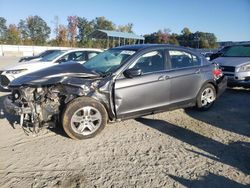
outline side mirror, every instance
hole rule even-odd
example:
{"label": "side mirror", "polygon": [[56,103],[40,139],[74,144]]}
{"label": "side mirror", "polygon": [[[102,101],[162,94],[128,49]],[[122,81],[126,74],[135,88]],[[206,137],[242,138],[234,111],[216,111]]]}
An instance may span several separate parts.
{"label": "side mirror", "polygon": [[128,69],[123,72],[125,73],[123,73],[125,77],[130,78],[137,77],[142,75],[142,73],[141,69],[135,68],[130,68],[132,69]]}

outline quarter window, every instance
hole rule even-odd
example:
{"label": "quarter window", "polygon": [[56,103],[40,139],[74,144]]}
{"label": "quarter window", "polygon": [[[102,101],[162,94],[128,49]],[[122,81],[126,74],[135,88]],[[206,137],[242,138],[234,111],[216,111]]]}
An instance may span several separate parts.
{"label": "quarter window", "polygon": [[164,59],[162,51],[151,51],[141,56],[131,68],[137,68],[142,70],[142,73],[146,73],[155,72],[159,71],[164,70]]}
{"label": "quarter window", "polygon": [[201,64],[201,62],[198,57],[189,53],[183,51],[171,50],[169,52],[171,63],[171,68],[174,69],[179,68],[183,68],[195,66],[200,66]]}

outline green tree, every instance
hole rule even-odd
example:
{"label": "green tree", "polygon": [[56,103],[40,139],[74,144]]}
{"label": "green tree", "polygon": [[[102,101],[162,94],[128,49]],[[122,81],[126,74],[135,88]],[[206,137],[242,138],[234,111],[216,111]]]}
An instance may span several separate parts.
{"label": "green tree", "polygon": [[186,28],[182,28],[184,29],[180,32],[184,35],[187,35],[191,34],[191,30],[190,32],[189,28],[185,27]]}
{"label": "green tree", "polygon": [[150,43],[165,44],[169,43],[170,37],[170,29],[163,29],[165,30],[160,30],[157,32],[147,35],[143,36],[145,37],[145,43]]}
{"label": "green tree", "polygon": [[109,30],[116,30],[115,24],[111,21],[107,20],[105,17],[96,17],[94,21],[94,29],[98,29]]}
{"label": "green tree", "polygon": [[22,44],[31,44],[31,42],[29,38],[29,30],[27,26],[27,22],[25,20],[21,19],[18,24],[18,29],[20,33],[21,41]]}
{"label": "green tree", "polygon": [[94,31],[94,21],[88,21],[86,18],[82,17],[83,18],[79,17],[77,18],[78,20],[78,25],[77,23],[78,30],[78,34],[77,36],[78,42],[80,46],[84,46],[91,47],[92,43],[93,42],[89,42],[91,41],[88,37],[88,35]]}
{"label": "green tree", "polygon": [[6,19],[2,17],[0,17],[0,42],[3,42],[5,40],[7,28],[6,23]]}
{"label": "green tree", "polygon": [[172,33],[169,37],[169,42],[168,40],[169,44],[178,45],[179,45],[179,43],[177,39],[177,37],[178,35],[173,33],[173,35]]}
{"label": "green tree", "polygon": [[129,23],[125,25],[122,25],[118,26],[117,30],[121,32],[124,32],[133,33],[133,25],[134,27],[133,23]]}
{"label": "green tree", "polygon": [[20,37],[20,33],[16,25],[14,24],[10,24],[7,30],[6,35],[6,40],[8,44],[13,44],[15,45],[20,43],[21,39]]}
{"label": "green tree", "polygon": [[196,31],[198,32],[193,33],[191,38],[194,40],[190,42],[191,47],[196,48],[217,48],[217,39],[213,33],[202,32]]}
{"label": "green tree", "polygon": [[41,17],[37,16],[29,16],[26,20],[26,22],[28,30],[29,38],[32,40],[33,44],[38,45],[44,45],[49,37],[50,33],[51,33],[51,29],[50,28],[47,24]]}
{"label": "green tree", "polygon": [[176,36],[176,37],[178,41],[181,46],[189,47],[193,47],[194,39],[195,41],[194,37],[195,37],[191,31],[190,32],[189,28],[185,27],[181,32],[181,35]]}

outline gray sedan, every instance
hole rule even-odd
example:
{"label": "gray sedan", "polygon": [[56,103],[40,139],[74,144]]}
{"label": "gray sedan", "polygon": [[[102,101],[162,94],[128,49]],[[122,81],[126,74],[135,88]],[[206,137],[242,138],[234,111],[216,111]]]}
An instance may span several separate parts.
{"label": "gray sedan", "polygon": [[33,126],[34,130],[47,126],[54,127],[60,122],[62,122],[64,130],[71,138],[78,139],[82,139],[89,138],[94,136],[103,129],[107,122],[112,121],[117,121],[170,110],[187,107],[195,107],[201,110],[208,110],[219,96],[226,88],[227,81],[218,66],[210,63],[201,55],[189,49],[181,47],[165,45],[134,45],[130,46],[124,46],[111,49],[99,54],[82,65],[75,63],[65,63],[22,76],[11,82],[9,86],[12,90],[12,95],[5,100],[5,108],[10,112],[19,115],[21,124],[26,127]]}

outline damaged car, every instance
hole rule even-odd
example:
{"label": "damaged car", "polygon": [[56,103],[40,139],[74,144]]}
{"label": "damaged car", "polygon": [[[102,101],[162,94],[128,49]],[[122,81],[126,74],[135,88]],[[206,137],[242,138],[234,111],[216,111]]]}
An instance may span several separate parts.
{"label": "damaged car", "polygon": [[180,108],[191,107],[195,107],[201,110],[207,110],[213,105],[215,101],[225,89],[227,84],[227,80],[217,65],[209,63],[203,56],[187,48],[168,45],[162,45],[145,44],[141,45],[132,45],[113,48],[101,53],[83,64],[71,63],[62,64],[25,75],[16,79],[10,83],[9,87],[12,91],[12,94],[5,98],[4,104],[7,111],[20,116],[20,125],[31,128],[35,131],[44,127],[55,127],[61,124],[67,135],[74,139],[86,139],[94,136],[102,130],[108,122],[113,122]]}

